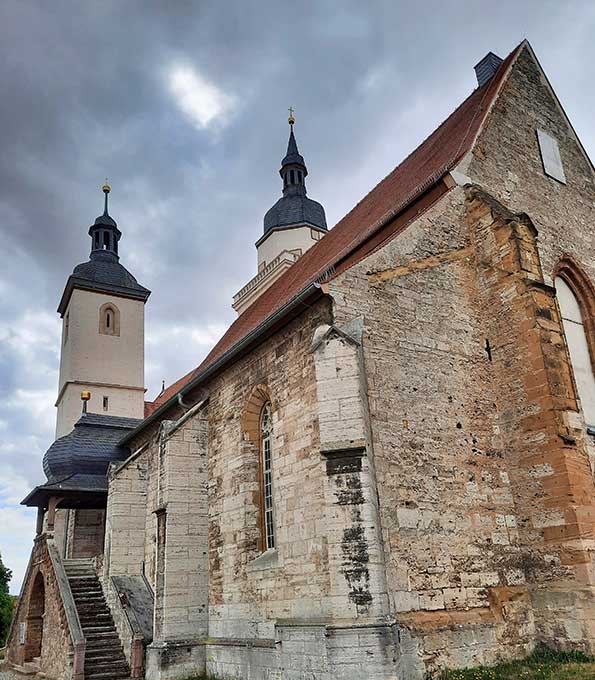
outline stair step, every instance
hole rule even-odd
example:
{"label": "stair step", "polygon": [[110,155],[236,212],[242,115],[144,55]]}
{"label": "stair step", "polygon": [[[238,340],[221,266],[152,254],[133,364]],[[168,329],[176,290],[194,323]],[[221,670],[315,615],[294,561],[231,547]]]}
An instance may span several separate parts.
{"label": "stair step", "polygon": [[84,608],[77,608],[81,622],[83,618],[89,619],[90,617],[94,618],[96,614],[99,615],[109,615],[109,610],[107,610],[102,607],[89,607],[85,606]]}
{"label": "stair step", "polygon": [[99,654],[118,654],[123,653],[122,650],[120,640],[95,640],[97,641],[87,640],[85,656],[95,656]]}
{"label": "stair step", "polygon": [[127,672],[127,665],[125,661],[121,660],[115,661],[110,659],[110,660],[99,662],[94,662],[90,664],[85,663],[85,675],[96,672],[100,672],[106,670],[111,670],[114,672]]}
{"label": "stair step", "polygon": [[104,593],[100,587],[71,587],[71,591],[74,596],[83,596],[86,594],[91,595],[96,594],[100,594]]}
{"label": "stair step", "polygon": [[87,646],[89,646],[89,643],[98,642],[107,642],[111,643],[115,647],[121,648],[120,638],[114,633],[108,636],[106,635],[95,635],[91,638],[87,638]]}
{"label": "stair step", "polygon": [[91,613],[79,614],[79,619],[82,625],[89,624],[96,622],[111,622],[111,617],[109,612],[104,612],[100,613]]}
{"label": "stair step", "polygon": [[95,571],[94,562],[73,560],[65,562],[65,567],[77,611],[86,641],[85,662],[85,680],[129,680],[130,672],[112,616],[106,602],[101,584]]}
{"label": "stair step", "polygon": [[91,665],[96,663],[119,662],[127,662],[122,649],[114,650],[107,649],[109,650],[94,650],[92,654],[85,654],[85,665]]}
{"label": "stair step", "polygon": [[85,634],[85,638],[90,639],[96,639],[99,637],[103,638],[111,636],[118,637],[118,632],[114,626],[87,626],[86,629],[83,625],[83,633]]}
{"label": "stair step", "polygon": [[98,634],[111,633],[117,634],[117,631],[113,623],[104,625],[100,625],[82,626],[85,637],[93,637]]}

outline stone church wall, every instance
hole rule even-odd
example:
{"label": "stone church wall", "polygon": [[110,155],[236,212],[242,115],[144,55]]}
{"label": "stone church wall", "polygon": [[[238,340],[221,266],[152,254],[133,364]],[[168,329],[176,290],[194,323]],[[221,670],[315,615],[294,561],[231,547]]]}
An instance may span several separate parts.
{"label": "stone church wall", "polygon": [[[376,495],[368,446],[367,410],[364,406],[358,321],[341,328],[330,327],[326,302],[321,302],[229,369],[209,387],[211,552],[210,637],[206,646],[207,670],[223,677],[260,677],[299,680],[309,677],[319,680],[391,677],[395,670],[398,651],[394,634],[386,622],[386,593],[382,552],[379,548]],[[255,391],[269,395],[273,408],[274,493],[276,516],[276,549],[262,553],[258,527],[258,452],[252,441],[250,418],[260,410],[253,400]]]}
{"label": "stone church wall", "polygon": [[[595,447],[584,435],[552,282],[557,260],[569,253],[595,281],[592,175],[525,51],[473,152],[458,169],[467,177],[449,193],[393,239],[326,284],[333,302],[320,301],[184,400],[195,407],[185,415],[182,406],[138,445],[146,502],[123,508],[144,531],[143,543],[111,545],[112,562],[132,571],[142,564],[156,595],[156,633],[147,665],[148,678],[174,678],[202,665],[223,676],[321,680],[357,678],[419,680],[427,670],[490,663],[528,653],[538,641],[593,650],[591,620],[593,571],[588,533],[595,513],[591,461]],[[265,398],[272,403],[276,548],[264,552],[260,528],[257,427],[259,411]],[[568,182],[565,187],[543,176],[535,134],[536,126],[558,138]]]}
{"label": "stone church wall", "polygon": [[[554,646],[592,649],[594,637],[590,621],[592,575],[588,538],[592,524],[593,482],[586,449],[593,447],[583,434],[553,289],[549,288],[558,259],[569,252],[593,278],[595,262],[592,234],[594,191],[591,171],[567,132],[528,55],[524,52],[471,162],[463,169],[472,181],[483,184],[505,203],[528,214],[537,234],[496,202],[492,206],[458,187],[392,241],[330,283],[337,324],[364,315],[363,343],[391,610],[399,629],[411,635],[411,654],[427,668],[473,665],[524,654],[540,639]],[[541,126],[559,139],[568,182],[565,188],[544,176],[534,129]],[[571,490],[570,502],[559,490]]]}
{"label": "stone church wall", "polygon": [[[595,284],[595,246],[593,227],[595,223],[595,183],[593,171],[538,68],[526,48],[519,57],[517,65],[491,115],[491,124],[482,135],[474,152],[468,159],[463,170],[512,210],[526,212],[536,229],[538,253],[545,285],[551,284],[563,257],[582,272],[591,285]],[[535,441],[533,456],[520,460],[516,478],[519,494],[518,505],[526,508],[526,539],[535,551],[542,542],[541,553],[550,556],[549,575],[540,575],[543,584],[533,595],[539,636],[561,647],[580,646],[592,653],[595,648],[595,626],[592,620],[593,590],[595,583],[592,542],[594,488],[588,453],[593,447],[593,437],[586,434],[582,414],[576,412],[576,391],[561,377],[551,375],[564,362],[551,345],[563,343],[564,333],[557,323],[558,312],[546,298],[554,292],[546,289],[538,306],[542,309],[541,334],[550,333],[550,342],[545,343],[544,358],[558,417],[550,426],[546,441]],[[566,178],[565,185],[545,175],[536,136],[536,129],[545,131],[557,141]],[[564,434],[564,425],[571,431]],[[505,137],[498,133],[507,130]]]}
{"label": "stone church wall", "polygon": [[391,614],[404,637],[410,640],[407,653],[412,673],[437,665],[471,665],[493,661],[499,656],[521,655],[530,648],[533,633],[530,603],[523,589],[522,551],[518,541],[517,518],[507,465],[501,450],[490,387],[489,364],[481,322],[473,252],[465,217],[465,196],[463,190],[455,190],[392,241],[330,283],[338,323],[361,313],[364,318],[363,346],[382,531]]}
{"label": "stone church wall", "polygon": [[[327,551],[324,523],[324,492],[316,411],[316,386],[313,357],[309,349],[314,330],[323,321],[328,319],[326,305],[318,303],[244,358],[238,361],[206,387],[209,394],[209,415],[210,597],[210,635],[217,638],[274,639],[273,621],[277,619],[301,619],[328,615],[329,574],[326,567]],[[264,557],[261,545],[257,437],[259,402],[251,406],[260,386],[271,398],[273,416],[273,487],[277,548]],[[250,408],[255,409],[255,425],[247,425]]]}

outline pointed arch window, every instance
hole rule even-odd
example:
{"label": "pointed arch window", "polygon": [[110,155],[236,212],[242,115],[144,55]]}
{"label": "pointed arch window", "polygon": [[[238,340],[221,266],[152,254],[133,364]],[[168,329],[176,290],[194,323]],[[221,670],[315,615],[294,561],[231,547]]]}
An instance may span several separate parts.
{"label": "pointed arch window", "polygon": [[593,352],[595,348],[593,344],[593,319],[590,312],[594,301],[589,290],[590,286],[586,280],[580,285],[580,281],[569,267],[563,267],[554,280],[565,335],[577,389],[586,423],[589,427],[595,426],[595,376],[593,362]]}
{"label": "pointed arch window", "polygon": [[260,430],[261,484],[262,512],[264,547],[267,550],[275,548],[275,534],[272,481],[272,415],[270,402],[266,402],[262,408],[260,416]]}
{"label": "pointed arch window", "polygon": [[99,328],[99,332],[104,335],[119,336],[120,334],[120,314],[118,308],[112,303],[105,303],[100,309]]}

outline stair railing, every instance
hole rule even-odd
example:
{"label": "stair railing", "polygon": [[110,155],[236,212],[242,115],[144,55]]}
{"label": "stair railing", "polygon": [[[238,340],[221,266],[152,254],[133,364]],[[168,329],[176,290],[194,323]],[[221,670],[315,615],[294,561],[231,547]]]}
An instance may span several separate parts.
{"label": "stair railing", "polygon": [[72,680],[84,680],[84,670],[86,643],[68,578],[61,558],[55,542],[51,539],[47,539],[47,547],[53,569],[56,579],[58,589],[66,617],[74,653],[73,659]]}

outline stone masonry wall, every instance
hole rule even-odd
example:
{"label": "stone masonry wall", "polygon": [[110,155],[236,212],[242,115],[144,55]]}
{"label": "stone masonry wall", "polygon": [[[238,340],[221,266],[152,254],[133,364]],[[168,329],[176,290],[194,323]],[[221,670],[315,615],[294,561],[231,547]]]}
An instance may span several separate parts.
{"label": "stone masonry wall", "polygon": [[207,634],[208,598],[207,531],[208,517],[207,494],[207,420],[203,411],[188,416],[177,422],[163,421],[159,448],[161,484],[156,511],[164,513],[164,550],[158,552],[157,571],[163,573],[162,584],[155,589],[155,640],[204,639]]}
{"label": "stone masonry wall", "polygon": [[489,311],[485,320],[486,333],[493,345],[492,358],[499,431],[506,444],[511,483],[519,520],[519,533],[524,552],[524,571],[531,590],[537,635],[548,644],[560,647],[582,646],[588,652],[594,642],[592,581],[585,567],[590,561],[592,525],[595,514],[595,488],[585,440],[584,425],[579,417],[576,392],[554,289],[544,283],[534,227],[528,218],[514,215],[479,190],[471,188],[468,192],[468,214],[470,223],[476,225],[479,274],[483,307]]}
{"label": "stone masonry wall", "polygon": [[[591,280],[595,282],[595,180],[591,165],[583,154],[575,134],[570,128],[529,51],[526,47],[521,52],[472,154],[465,159],[460,168],[470,179],[495,197],[513,212],[525,212],[530,218],[538,232],[538,246],[545,282],[550,285],[556,266],[562,255],[569,254],[580,264]],[[537,141],[536,129],[544,130],[558,142],[563,166],[567,181],[565,185],[545,175]]]}
{"label": "stone masonry wall", "polygon": [[[7,659],[9,663],[19,665],[30,659],[32,653],[31,642],[33,635],[38,639],[41,632],[41,644],[40,667],[46,677],[52,680],[67,680],[71,677],[72,667],[72,645],[65,615],[47,547],[45,534],[36,538],[7,645]],[[43,605],[40,609],[38,600],[39,578],[43,579]],[[40,623],[43,628],[39,631],[34,630]],[[20,636],[24,626],[24,637]]]}
{"label": "stone masonry wall", "polygon": [[[561,258],[568,258],[580,268],[592,286],[595,282],[595,177],[592,169],[529,49],[524,47],[474,151],[464,162],[461,169],[473,182],[481,185],[512,211],[526,213],[537,230],[537,247],[544,283],[552,285]],[[581,645],[592,651],[595,647],[595,633],[589,612],[595,575],[593,560],[593,514],[585,507],[591,502],[594,492],[587,458],[589,450],[593,450],[593,437],[586,436],[580,411],[572,421],[581,431],[565,439],[563,448],[555,455],[546,452],[542,461],[526,468],[524,484],[531,494],[523,503],[534,503],[535,498],[545,497],[547,506],[538,517],[540,503],[536,503],[535,514],[527,519],[528,528],[549,547],[555,568],[564,571],[566,584],[560,583],[548,593],[541,592],[535,595],[535,604],[539,611],[539,635],[561,646]],[[536,136],[536,129],[544,130],[557,141],[566,178],[565,185],[545,175]],[[542,327],[557,321],[557,309],[546,310],[552,304],[544,299],[544,313],[552,316],[541,320]],[[564,346],[564,331],[552,326],[549,332]],[[566,425],[576,409],[576,404],[568,403],[562,407],[566,414]],[[552,347],[545,355],[546,368],[552,370]]]}
{"label": "stone masonry wall", "polygon": [[363,348],[382,533],[390,607],[403,641],[402,650],[410,677],[420,677],[426,669],[494,662],[497,658],[521,655],[530,649],[533,638],[532,612],[523,569],[523,551],[517,531],[517,513],[510,486],[510,473],[498,429],[489,358],[478,297],[475,256],[470,231],[465,221],[465,193],[457,188],[392,241],[328,284],[335,301],[336,324],[349,319],[358,313],[364,316]]}
{"label": "stone masonry wall", "polygon": [[106,515],[106,529],[105,552],[103,581],[117,575],[138,575],[142,572],[145,555],[145,540],[147,493],[147,452],[143,452],[122,466],[112,466],[109,473],[108,496]]}
{"label": "stone masonry wall", "polygon": [[88,558],[97,556],[103,554],[105,533],[105,511],[100,509],[80,509],[71,512],[70,522],[72,522],[72,538],[70,542],[70,557],[75,558]]}
{"label": "stone masonry wall", "polygon": [[128,662],[132,665],[133,632],[111,577],[125,575],[138,576],[142,574],[144,565],[145,531],[147,493],[147,452],[143,451],[122,466],[117,464],[112,466],[108,474],[108,497],[106,513],[105,548],[101,579],[102,587],[124,650]]}
{"label": "stone masonry wall", "polygon": [[[315,329],[329,318],[326,304],[318,303],[245,357],[238,361],[204,388],[209,392],[209,465],[210,635],[217,638],[274,639],[274,621],[325,617],[330,614],[327,534],[324,511],[324,462],[321,457],[316,412],[316,382],[310,345]],[[273,490],[276,531],[276,549],[263,556],[260,539],[258,452],[248,440],[242,424],[254,390],[264,384],[270,393],[273,415]]]}
{"label": "stone masonry wall", "polygon": [[[335,324],[364,315],[363,343],[391,609],[401,630],[411,635],[410,656],[422,660],[418,668],[470,665],[526,653],[539,637],[553,645],[592,648],[591,598],[592,482],[587,453],[594,445],[583,436],[553,290],[549,289],[559,258],[569,253],[590,277],[594,277],[593,175],[528,52],[524,50],[471,157],[458,169],[516,211],[527,213],[538,233],[503,232],[490,210],[483,218],[465,205],[465,191],[457,188],[392,241],[328,284],[334,299]],[[566,187],[544,176],[534,128],[546,130],[558,140],[568,181]],[[512,421],[505,402],[526,370],[530,372],[516,394],[522,395],[524,420]],[[502,287],[480,272],[486,267],[505,268],[514,261],[516,267]],[[516,259],[495,266],[501,248],[516,239]],[[480,239],[496,239],[496,248],[489,257]],[[536,279],[535,289],[518,288],[518,280]],[[523,449],[535,454],[535,461],[523,460]],[[536,462],[549,443],[552,453]],[[525,514],[530,503],[536,504],[532,518]],[[525,471],[519,479],[519,461]]]}

